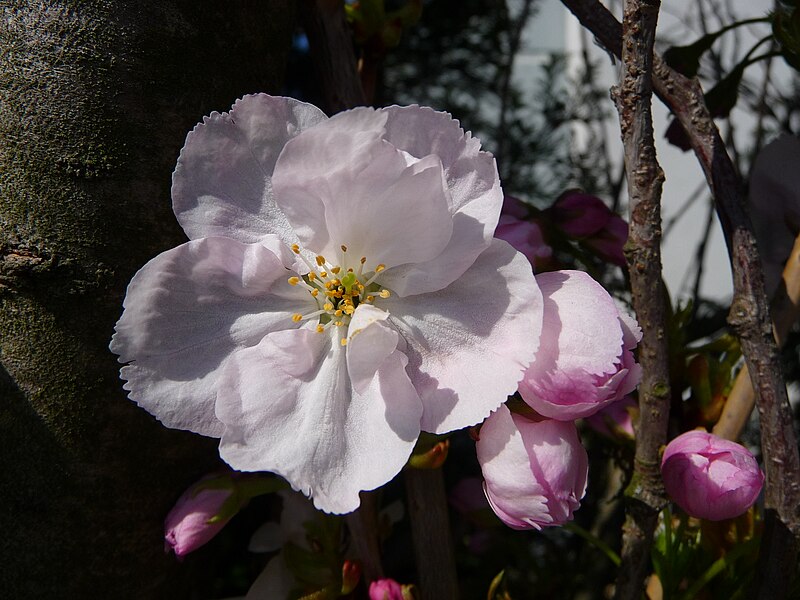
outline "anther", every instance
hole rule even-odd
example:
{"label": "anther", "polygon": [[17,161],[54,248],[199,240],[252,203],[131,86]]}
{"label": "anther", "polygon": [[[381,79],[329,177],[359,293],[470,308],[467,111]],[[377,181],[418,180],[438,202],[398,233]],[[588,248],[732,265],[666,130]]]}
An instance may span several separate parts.
{"label": "anther", "polygon": [[320,274],[321,277],[323,278],[327,277],[328,273],[325,271],[321,271]]}
{"label": "anther", "polygon": [[301,314],[297,313],[296,313],[292,315],[292,321],[297,322],[301,321],[303,317]]}
{"label": "anther", "polygon": [[316,328],[316,332],[319,333],[323,333],[325,329],[324,326],[320,325],[317,325]]}
{"label": "anther", "polygon": [[335,316],[337,317],[341,317],[343,314],[343,310],[341,309],[337,309],[334,313]]}
{"label": "anther", "polygon": [[323,309],[327,311],[330,311],[334,309],[334,307],[332,303],[328,302],[323,305]]}
{"label": "anther", "polygon": [[346,252],[347,251],[347,247],[344,245],[342,245],[340,246],[343,252]]}
{"label": "anther", "polygon": [[311,296],[316,298],[318,296],[319,290],[320,289],[314,289],[310,290],[310,292]]}
{"label": "anther", "polygon": [[343,322],[341,321],[335,321],[334,324],[337,327],[341,327],[343,324]]}
{"label": "anther", "polygon": [[293,286],[297,286],[300,282],[300,278],[295,276],[288,278],[288,283]]}
{"label": "anther", "polygon": [[291,247],[292,250],[295,254],[299,254],[300,253],[300,249],[299,245],[295,243]]}
{"label": "anther", "polygon": [[348,341],[347,338],[342,338],[340,341],[341,346],[346,346]]}
{"label": "anther", "polygon": [[341,268],[338,266],[331,268],[331,272],[334,274],[338,274],[340,272]]}
{"label": "anther", "polygon": [[366,263],[367,258],[363,256],[362,256],[360,260],[360,261],[362,265]]}
{"label": "anther", "polygon": [[324,257],[322,255],[318,255],[315,260],[316,260],[317,265],[322,266],[324,265],[326,261]]}
{"label": "anther", "polygon": [[316,273],[312,271],[308,273],[308,277],[309,281],[314,281],[317,277]]}
{"label": "anther", "polygon": [[375,300],[375,296],[373,295],[367,295],[366,297],[366,301],[368,302],[372,302]]}
{"label": "anther", "polygon": [[385,298],[389,298],[391,294],[390,294],[389,290],[385,289],[382,289],[379,293],[380,296],[385,299]]}
{"label": "anther", "polygon": [[380,273],[382,271],[386,268],[384,264],[378,264],[375,270],[376,273]]}

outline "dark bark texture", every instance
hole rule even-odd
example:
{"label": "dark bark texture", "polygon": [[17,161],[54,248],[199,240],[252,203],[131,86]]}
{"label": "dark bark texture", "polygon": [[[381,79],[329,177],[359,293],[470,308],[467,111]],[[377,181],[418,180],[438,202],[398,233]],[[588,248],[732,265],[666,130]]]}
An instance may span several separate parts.
{"label": "dark bark texture", "polygon": [[150,257],[185,240],[171,212],[170,175],[188,130],[211,110],[226,110],[238,96],[255,91],[279,92],[294,16],[291,0],[225,3],[177,1],[45,0],[40,2],[0,1],[0,294],[0,532],[0,596],[11,598],[202,598],[191,591],[197,563],[191,559],[182,564],[163,552],[162,519],[183,489],[215,463],[215,441],[165,428],[124,397],[116,360],[107,348],[129,279]]}
{"label": "dark bark texture", "polygon": [[665,297],[666,293],[661,275],[661,192],[664,176],[656,157],[651,109],[653,50],[660,0],[625,0],[622,30],[622,79],[615,93],[623,140],[630,209],[629,237],[625,250],[629,268],[633,305],[644,336],[639,346],[639,359],[643,373],[639,391],[640,418],[637,432],[634,471],[631,483],[626,491],[626,521],[623,529],[622,564],[618,574],[615,598],[636,600],[642,596],[654,531],[659,513],[667,501],[659,469],[659,449],[666,442],[670,397]]}

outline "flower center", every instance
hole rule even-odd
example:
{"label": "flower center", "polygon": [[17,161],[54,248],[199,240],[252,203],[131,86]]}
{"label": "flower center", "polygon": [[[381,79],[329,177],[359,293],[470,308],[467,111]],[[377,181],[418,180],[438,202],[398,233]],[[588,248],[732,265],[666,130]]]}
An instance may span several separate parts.
{"label": "flower center", "polygon": [[[316,256],[314,265],[302,255],[298,244],[293,244],[292,249],[310,268],[308,275],[289,277],[288,284],[295,286],[301,286],[307,289],[317,305],[317,309],[305,314],[293,313],[292,320],[296,322],[317,317],[319,321],[316,327],[316,332],[321,333],[332,327],[340,328],[342,333],[340,340],[341,345],[347,345],[347,328],[358,305],[362,303],[373,303],[378,300],[389,298],[391,294],[389,290],[382,287],[375,281],[386,268],[385,264],[378,264],[371,268],[365,268],[368,262],[367,257],[361,257],[357,267],[345,267],[331,264],[321,255]],[[346,256],[347,246],[341,245],[342,252]]]}

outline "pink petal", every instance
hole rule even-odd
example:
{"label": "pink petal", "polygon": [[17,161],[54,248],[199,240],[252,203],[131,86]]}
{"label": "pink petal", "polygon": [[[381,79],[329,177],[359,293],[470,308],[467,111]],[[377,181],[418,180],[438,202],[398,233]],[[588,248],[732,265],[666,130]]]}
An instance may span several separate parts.
{"label": "pink petal", "polygon": [[296,331],[298,351],[304,354],[311,351],[316,358],[313,367],[303,377],[293,377],[282,366],[282,359],[274,355],[267,339],[259,346],[239,352],[228,361],[222,374],[217,407],[218,417],[226,426],[220,446],[220,455],[235,469],[247,471],[270,470],[285,477],[295,489],[313,497],[315,506],[327,512],[342,513],[354,510],[359,504],[359,491],[373,489],[389,481],[404,465],[418,437],[421,403],[405,372],[405,358],[398,352],[392,353],[381,365],[362,395],[352,389],[348,380],[345,349],[327,332],[309,337],[300,330]]}
{"label": "pink petal", "polygon": [[289,285],[285,279],[287,271],[281,258],[260,244],[246,244],[226,238],[207,238],[189,242],[159,255],[144,266],[131,280],[124,303],[125,309],[117,324],[110,348],[126,366],[120,370],[130,397],[169,427],[185,429],[206,435],[220,436],[223,427],[213,414],[220,369],[226,358],[238,349],[257,344],[268,332],[292,326],[291,314],[311,300],[305,292]]}
{"label": "pink petal", "polygon": [[477,456],[486,482],[484,487],[487,499],[495,512],[509,526],[520,529],[539,528],[552,520],[548,513],[546,490],[542,484],[531,476],[530,459],[522,436],[506,406],[502,404],[482,425],[479,439],[476,445]]}
{"label": "pink petal", "polygon": [[588,416],[627,393],[630,384],[638,381],[634,375],[625,386],[629,371],[623,365],[623,326],[613,300],[605,290],[587,274],[577,271],[556,271],[538,275],[537,279],[544,297],[544,318],[540,345],[534,361],[527,370],[518,389],[524,400],[541,414],[551,418],[569,420]]}
{"label": "pink petal", "polygon": [[368,304],[361,304],[356,309],[348,328],[347,363],[347,368],[354,390],[359,393],[365,393],[375,374],[386,359],[397,349],[399,334],[387,323],[388,313]]}
{"label": "pink petal", "polygon": [[286,142],[302,131],[326,120],[326,116],[316,107],[293,99],[257,94],[243,97],[234,104],[229,113],[213,113],[189,133],[174,173],[172,187],[173,208],[179,222],[190,239],[213,236],[229,237],[245,242],[254,242],[269,233],[285,236],[291,231],[272,197],[270,182],[277,159]]}
{"label": "pink petal", "polygon": [[492,244],[459,279],[441,291],[405,298],[392,297],[382,304],[390,314],[390,319],[407,343],[408,373],[424,404],[422,430],[442,433],[477,423],[515,391],[524,370],[534,356],[540,329],[541,297],[528,261],[505,242],[495,239]]}
{"label": "pink petal", "polygon": [[442,289],[461,276],[483,250],[489,247],[499,217],[503,196],[494,159],[490,153],[481,151],[479,141],[461,129],[459,122],[446,113],[436,112],[429,108],[416,106],[401,107],[393,106],[381,110],[387,115],[385,139],[401,150],[419,159],[431,154],[436,155],[441,161],[448,191],[449,211],[452,216],[452,234],[445,249],[437,256],[426,263],[409,265],[386,274],[382,283],[400,295],[422,294]]}
{"label": "pink petal", "polygon": [[[336,263],[357,268],[360,256],[367,256],[369,268],[382,263],[388,267],[426,261],[438,255],[448,243],[453,225],[440,161],[433,156],[411,161],[408,156],[380,138],[386,116],[379,111],[364,108],[345,112],[299,135],[287,144],[276,166],[273,182],[275,197],[306,248],[327,257],[337,256]],[[342,255],[341,244],[351,249],[348,256]],[[366,116],[372,129],[361,129]]]}

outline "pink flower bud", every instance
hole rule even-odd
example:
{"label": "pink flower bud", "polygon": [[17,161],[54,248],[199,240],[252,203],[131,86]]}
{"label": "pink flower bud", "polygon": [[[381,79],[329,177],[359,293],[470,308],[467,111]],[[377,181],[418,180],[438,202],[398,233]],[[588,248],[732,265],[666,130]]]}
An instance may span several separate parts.
{"label": "pink flower bud", "polygon": [[[173,550],[178,557],[182,557],[207,543],[211,539],[224,527],[236,511],[222,511],[223,507],[234,493],[235,483],[228,478],[230,484],[223,487],[215,485],[224,478],[207,477],[190,486],[178,500],[165,519],[165,547],[167,551]],[[208,484],[211,479],[216,479],[213,487]]]}
{"label": "pink flower bud", "polygon": [[378,580],[371,582],[369,589],[369,596],[370,600],[405,600],[404,589],[399,583],[392,579],[387,578]]}
{"label": "pink flower bud", "polygon": [[596,234],[584,240],[584,244],[590,248],[601,258],[607,261],[622,267],[626,266],[626,261],[623,250],[628,237],[628,224],[620,217],[612,213],[604,229]]}
{"label": "pink flower bud", "polygon": [[689,515],[714,521],[732,518],[744,513],[756,500],[763,486],[764,476],[752,454],[743,446],[703,431],[696,430],[682,434],[671,441],[666,447],[661,464],[661,471],[667,493]]}
{"label": "pink flower bud", "polygon": [[575,191],[566,193],[556,200],[551,209],[554,221],[564,233],[574,238],[585,238],[596,234],[604,229],[613,213],[600,198],[589,194]]}
{"label": "pink flower bud", "polygon": [[518,414],[512,414],[504,404],[483,423],[477,445],[477,456],[485,478],[484,491],[492,509],[503,522],[515,529],[526,529],[560,525],[572,519],[586,490],[588,471],[588,456],[580,442],[574,423],[549,420],[536,421]]}
{"label": "pink flower bud", "polygon": [[520,396],[537,412],[549,418],[567,421],[590,416],[633,391],[640,380],[641,369],[634,359],[632,352],[641,338],[641,331],[634,319],[620,312],[610,295],[587,274],[577,271],[555,271],[539,274],[536,278],[544,297],[543,324],[539,347],[533,363],[528,367],[519,386]]}

